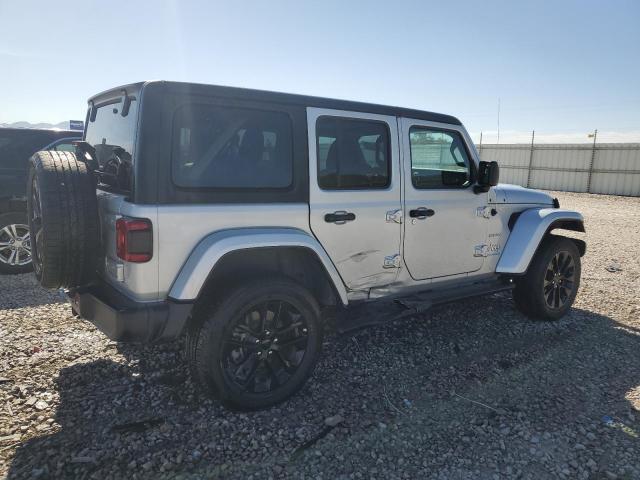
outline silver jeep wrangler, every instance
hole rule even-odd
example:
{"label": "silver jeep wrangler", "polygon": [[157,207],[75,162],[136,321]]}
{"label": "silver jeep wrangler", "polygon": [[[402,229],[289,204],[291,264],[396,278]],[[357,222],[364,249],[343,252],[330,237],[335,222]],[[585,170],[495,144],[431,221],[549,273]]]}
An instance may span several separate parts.
{"label": "silver jeep wrangler", "polygon": [[481,160],[461,121],[448,115],[354,102],[207,85],[157,81],[121,86],[90,98],[83,140],[76,142],[76,152],[44,151],[32,156],[28,184],[28,206],[35,274],[44,287],[66,289],[76,314],[94,323],[109,337],[117,341],[154,342],[186,336],[186,355],[194,380],[229,407],[240,409],[264,408],[286,399],[300,388],[312,372],[322,347],[323,321],[330,316],[343,323],[363,307],[418,302],[425,306],[512,289],[517,308],[527,315],[539,319],[559,319],[571,308],[579,286],[584,241],[551,234],[554,229],[585,231],[581,214],[563,209],[549,194],[498,183],[498,164]]}

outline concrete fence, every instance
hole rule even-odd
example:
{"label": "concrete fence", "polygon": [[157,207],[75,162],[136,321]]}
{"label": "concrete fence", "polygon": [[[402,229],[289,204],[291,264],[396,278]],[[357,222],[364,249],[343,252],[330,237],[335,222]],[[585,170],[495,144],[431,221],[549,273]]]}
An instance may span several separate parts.
{"label": "concrete fence", "polygon": [[478,146],[481,158],[486,161],[497,161],[500,165],[500,182],[517,184],[527,187],[552,190],[635,196],[640,196],[640,143],[603,143],[601,144],[483,144]]}

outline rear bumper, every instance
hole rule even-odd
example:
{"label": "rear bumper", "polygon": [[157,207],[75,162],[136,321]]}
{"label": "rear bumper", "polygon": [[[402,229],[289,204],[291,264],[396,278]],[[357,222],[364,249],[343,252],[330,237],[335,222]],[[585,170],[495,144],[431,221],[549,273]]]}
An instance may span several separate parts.
{"label": "rear bumper", "polygon": [[68,292],[69,299],[74,313],[89,321],[111,339],[117,341],[151,343],[173,339],[179,336],[182,331],[191,312],[192,303],[179,303],[170,301],[150,302],[136,302],[107,284],[85,287]]}

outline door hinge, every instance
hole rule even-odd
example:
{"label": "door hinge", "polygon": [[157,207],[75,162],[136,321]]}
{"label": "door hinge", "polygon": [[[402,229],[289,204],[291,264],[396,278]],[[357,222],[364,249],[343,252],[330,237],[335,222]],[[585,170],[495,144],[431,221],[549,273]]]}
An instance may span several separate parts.
{"label": "door hinge", "polygon": [[385,256],[384,259],[383,268],[387,269],[390,268],[399,268],[400,266],[400,261],[401,259],[400,254],[395,254],[393,255]]}
{"label": "door hinge", "polygon": [[389,223],[396,223],[401,224],[402,222],[403,214],[402,209],[394,209],[396,210],[391,210],[386,212],[386,222]]}

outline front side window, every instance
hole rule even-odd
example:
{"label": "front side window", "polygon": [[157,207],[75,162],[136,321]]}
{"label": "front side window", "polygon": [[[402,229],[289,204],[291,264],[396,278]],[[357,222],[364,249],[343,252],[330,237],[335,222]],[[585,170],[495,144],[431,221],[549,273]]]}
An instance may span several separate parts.
{"label": "front side window", "polygon": [[390,166],[389,129],[385,123],[376,121],[325,116],[318,119],[316,125],[316,135],[318,166],[318,183],[320,188],[329,190],[336,189],[366,189],[387,188],[390,183]]}
{"label": "front side window", "polygon": [[411,168],[411,177],[413,186],[418,189],[464,188],[471,184],[471,164],[461,136],[458,132],[413,126],[410,130]]}
{"label": "front side window", "polygon": [[292,134],[291,122],[288,115],[280,112],[266,111],[210,105],[186,105],[177,110],[174,116],[173,127],[172,175],[174,183],[180,187],[201,188],[284,188],[292,185],[293,173]]}

